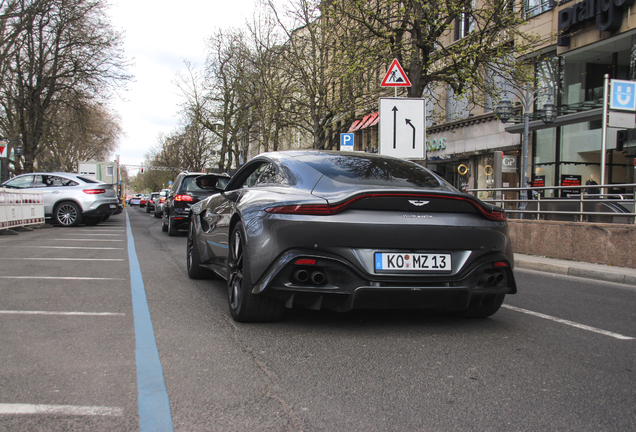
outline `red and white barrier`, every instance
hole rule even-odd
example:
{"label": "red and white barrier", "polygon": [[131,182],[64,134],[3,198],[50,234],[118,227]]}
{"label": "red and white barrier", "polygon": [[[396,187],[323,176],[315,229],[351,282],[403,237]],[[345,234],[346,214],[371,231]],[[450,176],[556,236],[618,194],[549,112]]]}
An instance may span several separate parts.
{"label": "red and white barrier", "polygon": [[45,222],[43,196],[42,192],[30,191],[20,191],[13,189],[0,189],[0,229],[6,229],[31,225],[43,224]]}

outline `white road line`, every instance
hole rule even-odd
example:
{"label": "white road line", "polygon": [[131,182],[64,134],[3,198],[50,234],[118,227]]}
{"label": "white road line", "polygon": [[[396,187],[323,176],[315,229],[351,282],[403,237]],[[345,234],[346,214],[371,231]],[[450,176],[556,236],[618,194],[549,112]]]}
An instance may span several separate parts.
{"label": "white road line", "polygon": [[14,246],[17,247],[33,248],[35,249],[39,248],[46,249],[70,249],[91,250],[124,250],[125,248],[102,247],[82,247],[60,246],[29,246],[25,245],[23,246]]}
{"label": "white road line", "polygon": [[607,331],[603,330],[593,327],[581,324],[571,321],[554,317],[549,315],[547,315],[532,311],[504,304],[502,307],[515,311],[526,314],[549,320],[581,329],[612,337],[617,339],[624,340],[632,340],[636,339],[636,338],[632,337],[625,336],[620,334]]}
{"label": "white road line", "polygon": [[123,416],[123,409],[115,407],[95,406],[54,405],[28,404],[12,404],[0,403],[0,415],[14,415],[37,414],[65,415],[80,416]]}
{"label": "white road line", "polygon": [[88,258],[61,258],[39,257],[41,258],[33,257],[29,257],[25,258],[2,258],[3,261],[10,260],[35,260],[58,261],[124,261],[124,259],[110,259]]}
{"label": "white road line", "polygon": [[84,237],[89,236],[122,236],[125,234],[103,234],[85,233],[77,234],[73,233],[75,234],[69,234],[69,236],[80,236]]}
{"label": "white road line", "polygon": [[45,311],[29,311],[7,310],[0,310],[0,314],[11,315],[51,315],[74,316],[125,316],[125,313],[99,312],[67,312]]}
{"label": "white road line", "polygon": [[105,239],[81,239],[61,238],[52,238],[46,240],[63,241],[80,241],[101,242],[121,242],[126,240],[124,239],[119,240]]}
{"label": "white road line", "polygon": [[125,278],[109,278],[87,277],[64,277],[42,276],[0,276],[0,278],[5,279],[44,279],[49,280],[47,279],[58,280],[128,280]]}

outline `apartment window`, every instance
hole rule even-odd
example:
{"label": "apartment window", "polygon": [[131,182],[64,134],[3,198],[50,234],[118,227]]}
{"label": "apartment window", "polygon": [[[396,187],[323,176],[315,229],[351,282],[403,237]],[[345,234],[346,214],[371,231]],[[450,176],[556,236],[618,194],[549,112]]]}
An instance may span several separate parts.
{"label": "apartment window", "polygon": [[[466,12],[462,12],[459,17],[455,19],[454,32],[454,40],[459,40],[467,36],[471,32],[475,29],[473,16]],[[472,0],[470,7],[471,9],[475,7],[475,0]]]}
{"label": "apartment window", "polygon": [[555,7],[555,0],[524,0],[524,12],[526,19],[528,19],[538,15],[551,9]]}
{"label": "apartment window", "polygon": [[467,36],[474,28],[474,24],[471,19],[466,13],[462,13],[460,17],[456,18],[455,23],[455,40],[459,40]]}

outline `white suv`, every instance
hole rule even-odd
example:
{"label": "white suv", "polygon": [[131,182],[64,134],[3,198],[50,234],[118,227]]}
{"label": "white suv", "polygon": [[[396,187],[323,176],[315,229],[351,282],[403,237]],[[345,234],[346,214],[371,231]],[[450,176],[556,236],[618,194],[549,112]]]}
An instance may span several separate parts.
{"label": "white suv", "polygon": [[118,199],[113,186],[88,177],[72,173],[58,173],[32,173],[19,175],[5,182],[0,186],[5,188],[34,190],[43,192],[45,218],[58,224],[69,227],[76,226],[82,222],[88,225],[95,225],[117,212]]}

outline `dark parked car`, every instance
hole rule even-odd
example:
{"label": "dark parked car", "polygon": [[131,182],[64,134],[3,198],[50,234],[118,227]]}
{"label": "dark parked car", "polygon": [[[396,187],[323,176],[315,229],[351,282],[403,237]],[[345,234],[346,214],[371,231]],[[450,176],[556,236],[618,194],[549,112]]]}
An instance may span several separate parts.
{"label": "dark parked car", "polygon": [[444,310],[466,317],[488,317],[499,309],[506,294],[517,293],[513,269],[513,253],[504,211],[457,190],[436,174],[415,163],[373,154],[307,151],[264,153],[246,163],[218,193],[193,206],[187,241],[187,268],[189,276],[196,279],[219,275],[227,280],[229,308],[234,320],[246,322],[272,321],[280,319],[285,307],[300,305],[313,309],[347,311],[356,308],[419,308]]}
{"label": "dark parked car", "polygon": [[163,204],[162,221],[162,231],[167,231],[169,236],[174,236],[178,234],[178,230],[187,228],[189,222],[191,206],[206,197],[212,194],[218,193],[218,191],[209,189],[204,189],[199,186],[195,180],[199,177],[207,179],[220,187],[224,187],[229,180],[229,176],[222,174],[211,174],[191,173],[185,172],[178,175]]}

